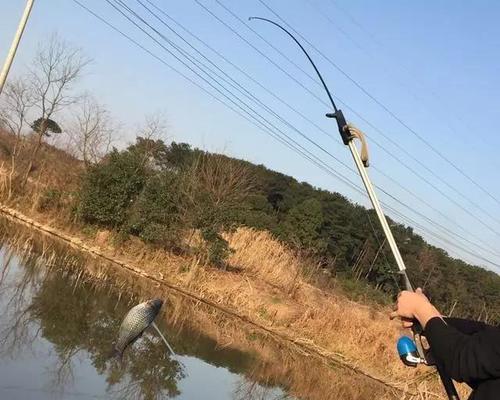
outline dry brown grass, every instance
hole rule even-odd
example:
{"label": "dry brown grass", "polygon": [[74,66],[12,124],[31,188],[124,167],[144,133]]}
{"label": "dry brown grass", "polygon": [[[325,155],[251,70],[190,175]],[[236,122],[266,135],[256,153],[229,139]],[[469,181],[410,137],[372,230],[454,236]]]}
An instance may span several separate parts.
{"label": "dry brown grass", "polygon": [[292,292],[295,285],[300,278],[301,266],[294,254],[279,242],[273,239],[272,235],[268,232],[255,230],[246,228],[240,228],[234,232],[225,236],[234,252],[228,260],[231,265],[240,268],[249,275],[253,275],[287,292]]}
{"label": "dry brown grass", "polygon": [[[229,323],[227,318],[221,318],[220,314],[240,317],[251,325],[264,330],[264,334],[283,339],[300,352],[301,357],[295,357],[293,363],[304,364],[312,355],[324,361],[333,360],[404,391],[409,390],[404,397],[418,399],[443,398],[441,388],[435,377],[427,376],[423,368],[417,371],[404,368],[395,354],[394,344],[399,332],[397,324],[388,322],[386,309],[376,309],[350,301],[340,296],[324,292],[308,284],[297,272],[300,268],[300,262],[293,254],[267,234],[242,228],[227,237],[236,250],[231,261],[237,260],[241,272],[235,273],[204,267],[195,259],[177,256],[158,250],[153,251],[137,239],[115,248],[109,235],[100,233],[91,241],[84,237],[70,240],[72,244],[116,261],[132,273],[122,288],[137,286],[137,276],[145,277],[142,291],[160,293],[163,283],[180,290],[183,295],[196,300],[192,308],[194,314],[190,314],[180,308],[173,314],[180,324],[194,319],[200,309],[205,309],[205,313],[217,316],[205,321],[204,331],[212,331],[220,344],[233,346],[244,341],[244,335],[228,329],[235,323]],[[299,374],[294,377],[303,388],[314,385],[306,379],[299,380]],[[277,265],[288,278],[276,275],[272,270],[271,265]],[[99,267],[95,273],[101,280],[109,272]],[[276,354],[269,354],[267,358],[278,364],[283,363]],[[301,398],[322,398],[314,396],[305,396],[301,389]],[[288,289],[292,281],[295,289],[292,294]],[[65,233],[55,231],[64,238]],[[91,268],[97,268],[94,261]],[[397,392],[402,397],[404,392]],[[241,323],[236,323],[241,328]]]}
{"label": "dry brown grass", "polygon": [[[296,342],[306,344],[325,356],[344,360],[348,364],[372,375],[380,377],[403,389],[407,382],[423,398],[443,398],[441,386],[435,376],[429,376],[429,370],[424,367],[417,370],[409,369],[402,365],[395,350],[395,342],[403,332],[398,323],[389,321],[388,315],[391,310],[387,307],[374,307],[354,302],[339,294],[329,291],[323,291],[312,285],[304,278],[302,262],[295,253],[276,240],[268,233],[246,228],[241,228],[225,237],[235,251],[228,261],[243,271],[241,280],[248,280],[246,289],[244,284],[227,288],[228,297],[235,303],[235,307],[250,310],[265,325],[274,327],[285,334],[295,338]],[[464,394],[469,392],[463,385],[460,389]],[[239,296],[230,296],[231,291],[237,291]]]}
{"label": "dry brown grass", "polygon": [[[26,186],[21,185],[22,173],[26,170],[34,143],[34,137],[23,137],[17,145],[19,149],[15,162],[15,170],[11,170],[12,160],[12,153],[16,144],[16,137],[0,129],[0,198],[3,203],[11,205],[25,212],[32,213],[38,209],[42,196],[49,190],[61,190],[61,207],[56,211],[60,220],[68,220],[70,205],[73,193],[77,190],[79,183],[79,177],[83,169],[83,164],[65,151],[44,143],[41,147]],[[64,218],[61,217],[64,212]]]}
{"label": "dry brown grass", "polygon": [[[192,335],[202,334],[216,340],[220,348],[229,348],[238,350],[245,354],[258,354],[258,359],[244,375],[236,393],[239,399],[256,399],[260,389],[255,383],[285,386],[290,394],[301,398],[318,400],[340,398],[348,400],[360,400],[368,398],[369,394],[377,394],[378,399],[395,399],[392,391],[374,381],[357,375],[351,371],[336,367],[331,369],[321,357],[312,357],[293,347],[283,345],[280,340],[246,325],[215,308],[171,292],[162,287],[154,286],[146,279],[134,277],[112,264],[95,260],[49,239],[35,235],[31,232],[16,230],[3,239],[3,243],[8,242],[8,248],[22,258],[36,259],[35,265],[44,267],[39,271],[58,270],[71,278],[72,284],[76,285],[84,283],[93,285],[98,290],[104,290],[131,298],[136,302],[152,297],[161,297],[168,299],[162,315],[170,327],[178,331],[179,336],[188,333]],[[311,370],[315,371],[314,375],[306,372]],[[5,224],[0,231],[5,232]]]}
{"label": "dry brown grass", "polygon": [[[45,187],[71,187],[75,184],[78,168],[70,168],[71,160],[63,160],[67,165],[65,170],[72,170],[72,176],[62,176],[57,166],[57,151],[49,152],[47,169],[41,173],[33,175],[38,179],[32,183],[28,196],[12,205],[31,216],[32,220],[22,215],[16,215],[30,224],[39,222],[37,229],[44,230],[77,247],[98,256],[117,261],[127,272],[148,277],[150,286],[155,288],[164,284],[177,288],[215,307],[225,311],[286,340],[326,359],[335,360],[400,388],[408,387],[414,393],[420,393],[422,398],[443,398],[441,388],[435,377],[426,376],[428,369],[420,368],[416,370],[405,368],[396,355],[395,344],[401,331],[397,323],[388,321],[389,309],[353,302],[338,292],[330,290],[322,290],[311,284],[307,278],[305,262],[292,251],[276,240],[268,233],[245,228],[241,228],[225,236],[234,250],[228,261],[233,268],[226,271],[202,265],[202,261],[194,256],[179,256],[149,246],[134,238],[117,245],[110,232],[84,233],[80,227],[69,223],[69,217],[61,212],[43,213],[37,211],[36,200]],[[300,358],[294,362],[306,362]],[[12,210],[3,210],[14,215]],[[133,280],[126,285],[133,285]]]}

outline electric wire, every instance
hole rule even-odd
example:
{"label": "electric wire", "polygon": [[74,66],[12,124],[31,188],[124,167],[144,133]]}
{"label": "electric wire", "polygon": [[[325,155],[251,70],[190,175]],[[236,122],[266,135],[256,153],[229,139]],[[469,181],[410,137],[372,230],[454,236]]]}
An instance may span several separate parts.
{"label": "electric wire", "polygon": [[[214,95],[205,88],[197,83],[189,77],[168,63],[162,58],[158,56],[151,51],[118,28],[90,9],[77,0],[71,0],[87,12],[122,36],[136,46],[179,75],[217,101],[260,129],[266,130],[266,127],[258,124],[224,101]],[[272,131],[267,131],[270,135],[281,143],[300,154],[300,151],[291,146],[286,142],[283,141],[272,133]]]}
{"label": "electric wire", "polygon": [[[194,0],[198,5],[224,26],[255,50],[268,61],[304,89],[322,104],[328,107],[327,103],[313,93],[302,83],[292,76],[264,53],[258,49],[238,32],[204,5],[198,0]],[[360,114],[337,96],[333,95],[333,97],[364,122],[396,146],[408,156],[418,163],[449,188],[455,191],[462,197],[464,196],[452,186],[405,149]],[[459,203],[436,186],[427,179],[406,164],[404,164],[407,169],[428,184],[464,212],[499,237],[499,232],[497,231],[470,210]],[[474,207],[476,209],[480,210],[493,220],[500,224],[500,220],[471,200],[465,197]],[[402,164],[403,162],[400,158],[392,154],[387,148],[371,138],[371,142]],[[316,84],[320,85],[322,84],[314,80],[309,74],[309,76]]]}
{"label": "electric wire", "polygon": [[[207,83],[221,95],[231,102],[235,106],[245,113],[259,124],[259,126],[269,130],[269,126],[271,126],[289,139],[295,145],[300,147],[304,151],[308,151],[306,149],[293,139],[288,136],[281,130],[264,118],[245,103],[242,104],[247,108],[244,108],[238,104],[226,94],[222,92],[205,78],[195,71],[176,56],[141,27],[114,4],[113,5],[112,0],[104,0],[121,14],[169,53],[173,56],[192,72],[196,74],[200,78]],[[349,186],[358,190],[360,190],[353,182],[335,172],[335,176]],[[253,115],[246,110],[251,109],[256,114],[260,116],[267,124],[264,124]],[[117,3],[122,5],[132,13],[134,13],[131,9],[126,6],[122,0],[114,0]],[[156,29],[150,26],[150,28],[159,33]],[[229,90],[225,89],[228,93],[232,93]],[[325,150],[328,154],[333,155]],[[222,88],[224,86],[219,83]],[[146,25],[148,24],[143,20]],[[217,81],[212,78],[215,82]]]}
{"label": "electric wire", "polygon": [[[337,178],[339,178],[338,175]],[[352,185],[352,180],[351,183]],[[137,26],[137,25],[136,24],[136,26]],[[296,142],[295,141],[295,143],[296,143]],[[345,182],[344,181],[344,183],[345,183]]]}
{"label": "electric wire", "polygon": [[[386,191],[382,190],[384,193],[400,204],[404,206],[406,206],[406,205],[397,199],[393,196],[392,196],[388,193]],[[139,16],[138,16],[143,22],[160,35],[162,35],[156,29],[152,27],[145,21]],[[330,154],[332,153],[330,153],[318,146],[319,148],[338,161],[335,157]],[[282,134],[286,135],[283,131],[279,130],[281,133]],[[265,119],[264,119],[268,124],[269,122],[269,121]],[[410,208],[411,211],[415,212],[415,211]],[[274,126],[273,124],[274,129],[278,129]],[[138,15],[132,11],[136,16]],[[452,243],[449,241],[447,241],[447,243]],[[296,144],[298,143],[294,141],[295,145]],[[140,0],[136,0],[139,2],[140,4]],[[290,137],[288,136],[286,137],[290,139]],[[120,3],[123,3],[121,0]],[[473,254],[471,253],[469,252],[469,254]],[[311,143],[315,144],[314,142]],[[463,249],[462,247],[459,248]],[[263,117],[261,116],[260,116],[261,118]],[[435,233],[434,236],[436,236]]]}
{"label": "electric wire", "polygon": [[209,14],[242,40],[278,69],[306,91],[314,98],[319,102],[329,109],[330,109],[330,105],[320,97],[292,75],[281,66],[268,56],[264,53],[257,47],[249,41],[242,35],[240,33],[214,13],[207,7],[198,0],[193,0]]}
{"label": "electric wire", "polygon": [[[359,118],[381,135],[394,146],[410,158],[417,164],[425,170],[432,176],[443,184],[449,189],[465,200],[475,208],[480,211],[498,224],[500,224],[500,219],[480,205],[472,200],[465,194],[460,191],[444,179],[439,176],[439,175],[397,142],[378,128],[340,98],[337,96],[333,96],[342,104]],[[300,37],[340,72],[349,80],[352,82],[370,98],[382,107],[386,106],[381,104],[356,81],[335,63],[331,59],[318,49],[306,38],[289,24],[274,10],[266,4],[263,0],[259,0],[260,3],[295,33]],[[407,129],[412,129],[406,125],[402,125]],[[377,147],[384,147],[376,143]],[[383,109],[387,112],[392,112],[389,110]],[[400,123],[404,123],[404,121],[397,121]],[[370,141],[375,142],[372,137]],[[314,81],[314,80],[310,75],[309,77]],[[393,118],[397,118],[397,116],[393,116]],[[469,211],[466,212],[470,215]],[[387,149],[383,149],[387,152]],[[366,136],[370,138],[367,134]]]}
{"label": "electric wire", "polygon": [[[223,101],[222,101],[210,92],[182,73],[168,64],[162,59],[150,51],[133,39],[88,8],[82,4],[77,0],[72,0],[78,5],[119,33],[134,44],[142,49],[177,73],[178,73],[190,82],[198,87],[215,99],[232,110],[263,131],[267,134],[269,134],[283,144],[302,155],[326,172],[340,180],[345,184],[360,192],[366,196],[365,192],[359,189],[359,187],[343,177],[338,175],[332,168],[328,166],[322,161],[302,147],[302,150],[297,151],[298,149],[281,138],[277,138],[269,128],[258,120],[253,121],[243,115]],[[470,251],[470,254],[482,259],[482,257]],[[492,265],[497,265],[489,260],[488,260]],[[439,235],[435,235],[436,237],[440,237]]]}
{"label": "electric wire", "polygon": [[470,182],[498,204],[500,205],[500,200],[498,199],[489,191],[481,185],[454,162],[447,157],[423,136],[408,125],[402,118],[397,115],[386,105],[367,90],[356,80],[346,72],[329,57],[289,24],[276,12],[263,1],[265,0],[258,0],[260,3],[302,39],[347,79],[351,82],[367,96],[378,105],[395,120],[413,135],[417,138],[444,161]]}
{"label": "electric wire", "polygon": [[[342,13],[378,47],[378,53],[385,52],[386,57],[381,57],[384,59],[392,59],[395,55],[387,53],[387,47],[377,40],[375,35],[367,30],[353,15],[335,1],[331,0],[330,2],[336,9]],[[426,94],[430,94],[433,99],[440,104],[446,101],[442,96],[438,94],[435,90],[420,79],[418,75],[414,74],[405,64],[401,62],[401,58],[398,58],[398,65],[413,81],[418,83],[424,90]],[[320,10],[318,6],[312,5],[313,1],[307,0],[316,11],[329,22],[331,26],[340,31],[347,39],[356,44],[353,38],[338,26],[333,21],[328,15],[328,13]],[[474,135],[474,141],[469,141],[468,147],[473,147],[473,150],[480,152],[482,150],[475,146],[475,141],[480,141],[487,146],[491,146],[491,143],[486,140],[483,135]],[[472,131],[475,129],[469,122],[464,119],[462,114],[454,113],[453,118],[458,121],[461,125],[465,125],[466,130]],[[430,107],[419,95],[412,91],[411,93],[416,100],[434,116],[435,110]],[[494,164],[496,168],[500,168],[500,163],[494,157],[488,157],[482,159],[490,164]],[[454,134],[454,129],[448,118],[445,123],[450,132]],[[393,67],[395,63],[391,63],[389,67]],[[370,51],[364,50],[366,55]],[[374,60],[373,56],[369,57]]]}
{"label": "electric wire", "polygon": [[[191,31],[149,0],[145,1],[167,19],[216,55],[243,75],[292,111],[326,135],[333,139],[339,146],[344,147],[337,135],[333,135],[324,129],[293,106],[268,88],[231,61],[220,52]],[[461,225],[415,193],[375,166],[374,164],[371,168],[379,173],[423,204],[438,214],[463,232],[480,241],[483,241],[478,236],[467,230]],[[371,141],[377,145],[381,149],[386,152],[407,169],[451,202],[461,208],[461,205],[456,202],[424,177],[413,171],[411,167],[394,155],[373,139]],[[187,41],[184,36],[178,33],[162,20],[162,23],[166,26],[177,36],[200,54],[206,59],[207,57],[200,52]],[[477,247],[496,255],[498,254],[494,248],[489,246],[489,250],[487,250],[480,245],[474,243]],[[462,237],[465,240],[472,244],[469,240]],[[137,0],[142,4],[141,0]]]}
{"label": "electric wire", "polygon": [[[140,0],[135,0],[140,4],[151,14],[177,36],[185,42],[200,55],[207,60],[232,81],[236,83],[237,87],[230,82],[229,83],[234,88],[251,100],[255,102],[260,106],[273,115],[283,123],[296,132],[312,144],[349,170],[357,175],[355,170],[350,166],[340,160],[331,153],[320,146],[275,112],[254,96],[247,90],[232,78],[216,64],[209,60],[206,56],[180,35]],[[479,244],[473,242],[427,217],[424,215],[409,207],[398,199],[391,195],[385,189],[379,189],[385,194],[402,206],[408,209],[423,218],[431,224],[448,233],[449,234],[456,236],[470,244],[475,246],[495,256],[499,256],[499,254],[494,251],[489,250]],[[216,73],[215,73],[218,78],[228,82],[225,78]],[[209,68],[210,72],[214,73],[214,71]],[[208,66],[201,64],[206,68]],[[186,52],[182,53],[186,56]],[[180,49],[176,46],[178,50]]]}
{"label": "electric wire", "polygon": [[[383,136],[387,140],[408,156],[428,172],[451,190],[467,201],[477,209],[481,211],[491,219],[500,225],[500,219],[493,215],[478,204],[473,201],[450,184],[417,158],[410,153],[395,141],[363,117],[355,110],[337,96],[333,96],[348,109]],[[237,20],[262,39],[270,46],[286,59],[300,70],[315,83],[320,84],[311,75],[292,61],[278,49],[259,34],[227,7],[218,0],[215,1]],[[217,17],[197,0],[194,0],[208,12],[241,38],[241,36],[228,25]],[[276,15],[282,22],[292,29],[294,29],[269,7],[263,3],[263,5]],[[393,156],[386,148],[371,138],[371,141],[386,152]],[[458,206],[466,213],[476,219],[476,216],[463,206]],[[445,197],[456,205],[458,205],[457,202],[448,196]],[[304,87],[302,83],[294,79],[300,86]],[[481,224],[491,230],[482,220]],[[255,48],[251,43],[243,39],[246,43]],[[410,166],[409,169],[412,173],[415,173]],[[300,35],[295,29],[294,32]],[[430,184],[434,188],[437,186]],[[276,66],[272,60],[270,61]],[[336,69],[339,66],[335,65]],[[270,59],[264,55],[268,60]],[[421,178],[423,176],[417,175]],[[343,70],[342,73],[346,74]],[[320,100],[320,102],[325,103]],[[303,39],[308,40],[302,37]]]}
{"label": "electric wire", "polygon": [[262,35],[241,18],[222,2],[218,0],[214,1],[234,18],[238,21],[257,36],[289,63],[299,70],[307,77],[316,84],[319,84],[316,78],[299,65],[283,52],[269,41]]}

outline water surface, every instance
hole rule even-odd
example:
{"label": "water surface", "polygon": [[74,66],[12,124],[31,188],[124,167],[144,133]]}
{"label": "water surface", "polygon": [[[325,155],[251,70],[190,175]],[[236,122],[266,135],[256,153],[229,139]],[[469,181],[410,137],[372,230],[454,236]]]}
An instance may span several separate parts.
{"label": "water surface", "polygon": [[[235,399],[247,383],[242,374],[252,366],[254,356],[234,350],[217,348],[217,343],[199,332],[169,332],[168,327],[160,322],[160,327],[178,354],[176,358],[171,357],[153,330],[149,331],[127,351],[121,365],[110,358],[112,344],[122,318],[133,302],[122,296],[121,300],[111,290],[99,290],[89,283],[83,282],[77,283],[75,275],[46,271],[30,259],[22,261],[14,255],[6,254],[5,247],[0,254],[0,261],[5,272],[0,293],[0,399],[51,399],[57,397],[66,399],[139,398],[149,399],[164,398],[193,399]],[[259,386],[254,389],[264,395],[263,399],[286,398],[280,388]],[[10,258],[6,267],[6,255]]]}
{"label": "water surface", "polygon": [[[80,258],[64,247],[32,236],[8,244],[5,236],[7,227],[2,225],[3,240],[0,252],[0,399],[24,400],[67,399],[197,399],[216,400],[327,399],[373,399],[388,395],[380,386],[356,374],[334,368],[291,349],[264,334],[205,307],[145,283],[151,293],[143,294],[140,279],[135,278],[120,282],[115,278],[105,279],[102,271],[110,272],[110,265],[100,265],[98,260]],[[155,331],[149,330],[127,350],[121,364],[110,357],[112,346],[122,319],[130,307],[153,294],[166,300],[157,324],[178,355],[172,357]]]}

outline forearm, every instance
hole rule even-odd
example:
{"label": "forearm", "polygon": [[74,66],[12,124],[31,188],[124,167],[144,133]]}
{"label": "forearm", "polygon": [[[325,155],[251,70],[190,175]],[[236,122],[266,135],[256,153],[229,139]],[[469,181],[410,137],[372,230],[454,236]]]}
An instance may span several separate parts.
{"label": "forearm", "polygon": [[425,329],[426,326],[429,321],[433,318],[437,317],[442,318],[441,314],[432,304],[427,302],[428,303],[424,303],[416,309],[415,314],[415,318],[420,322],[421,326]]}

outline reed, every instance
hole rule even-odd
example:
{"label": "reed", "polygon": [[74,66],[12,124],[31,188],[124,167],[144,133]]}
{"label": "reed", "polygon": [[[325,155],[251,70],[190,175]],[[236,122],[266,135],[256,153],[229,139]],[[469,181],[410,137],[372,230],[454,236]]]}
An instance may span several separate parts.
{"label": "reed", "polygon": [[[199,315],[201,309],[212,318],[205,317],[204,332],[213,324],[213,334],[219,342],[234,346],[237,336],[242,343],[244,339],[233,330],[230,334],[221,334],[230,324],[220,317],[220,311],[240,318],[270,335],[299,350],[294,362],[302,365],[312,354],[324,362],[335,362],[377,379],[415,399],[444,398],[438,380],[424,369],[414,370],[403,367],[396,355],[394,345],[401,332],[398,324],[388,321],[388,308],[370,306],[348,300],[345,296],[330,290],[321,290],[308,281],[303,262],[296,254],[267,233],[241,227],[226,237],[234,251],[229,260],[232,268],[226,271],[201,264],[195,256],[171,254],[160,249],[153,249],[135,238],[119,243],[113,240],[113,235],[102,231],[84,236],[76,227],[72,236],[58,228],[47,227],[47,232],[86,251],[115,261],[116,265],[126,267],[121,279],[110,273],[109,265],[92,262],[86,263],[85,270],[89,273],[95,285],[117,288],[123,293],[129,293],[134,287],[140,298],[150,293],[157,295],[168,287],[179,288],[185,296],[195,299],[191,306],[194,313],[188,313],[179,306],[173,315],[174,321],[182,326],[188,322],[184,315]],[[76,256],[67,256],[62,260],[55,255],[61,252],[53,245],[39,244],[32,229],[21,235],[14,234],[11,227],[3,229],[5,239],[19,251],[40,254],[40,261],[55,268],[70,269],[81,263]],[[282,363],[276,354],[271,354],[267,359]],[[138,289],[137,273],[145,278]],[[79,280],[88,279],[86,275],[79,273]],[[315,387],[310,382],[303,387]],[[306,390],[298,390],[303,396]]]}

